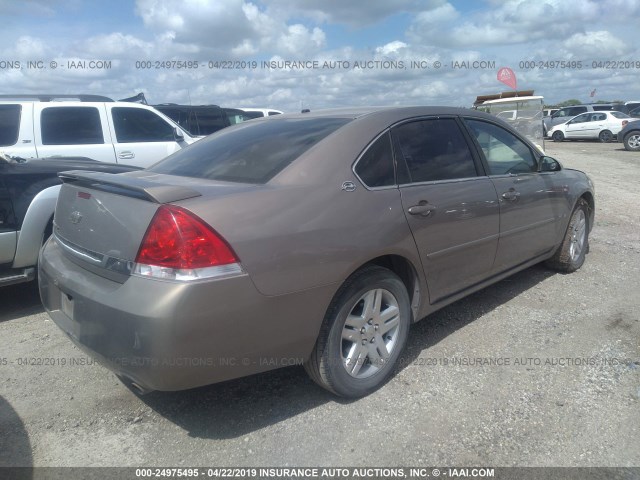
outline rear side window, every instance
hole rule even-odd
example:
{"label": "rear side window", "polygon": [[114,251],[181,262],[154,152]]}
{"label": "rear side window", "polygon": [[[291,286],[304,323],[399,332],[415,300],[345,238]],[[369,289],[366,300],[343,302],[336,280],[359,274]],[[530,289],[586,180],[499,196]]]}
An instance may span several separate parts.
{"label": "rear side window", "polygon": [[355,171],[364,184],[370,187],[378,187],[395,185],[394,175],[393,156],[389,134],[387,133],[376,140],[367,150],[362,156],[355,167]]}
{"label": "rear side window", "polygon": [[463,134],[454,119],[427,119],[404,124],[394,128],[392,132],[398,147],[400,157],[399,162],[403,159],[408,169],[411,182],[421,182],[473,177],[477,175],[473,158]]}
{"label": "rear side window", "polygon": [[118,143],[153,142],[160,142],[175,141],[174,136],[173,127],[162,118],[151,111],[139,108],[113,107],[112,113],[115,132]]}
{"label": "rear side window", "polygon": [[42,110],[41,117],[42,145],[66,145],[103,144],[104,140],[101,121],[98,109],[94,107],[49,107]]}
{"label": "rear side window", "polygon": [[154,107],[169,117],[193,135],[208,135],[217,131],[229,125],[225,118],[225,114],[222,109],[214,108],[204,108],[192,109],[164,107]]}
{"label": "rear side window", "polygon": [[250,119],[261,118],[264,116],[262,112],[256,111],[245,111],[243,115],[246,120]]}
{"label": "rear side window", "polygon": [[173,154],[149,169],[153,172],[199,178],[246,183],[265,183],[314,145],[351,120],[343,118],[313,118],[311,119],[288,119],[242,124],[231,129],[225,129]]}
{"label": "rear side window", "polygon": [[0,146],[8,146],[16,144],[18,140],[20,122],[21,112],[21,107],[18,103],[17,105],[0,105]]}
{"label": "rear side window", "polygon": [[[627,115],[621,112],[616,111],[612,111],[611,114],[613,116],[618,119],[621,119],[630,118],[629,115]],[[605,119],[607,118],[602,118]]]}
{"label": "rear side window", "polygon": [[192,114],[192,122],[197,124],[197,135],[208,135],[228,126],[222,110],[214,111],[206,111],[194,111]]}

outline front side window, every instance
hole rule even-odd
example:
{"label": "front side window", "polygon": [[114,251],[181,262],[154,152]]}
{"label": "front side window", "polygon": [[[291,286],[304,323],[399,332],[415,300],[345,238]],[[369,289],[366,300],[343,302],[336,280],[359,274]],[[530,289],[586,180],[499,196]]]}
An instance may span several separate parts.
{"label": "front side window", "polygon": [[589,119],[589,114],[582,114],[571,120],[571,122],[572,124],[581,123],[587,122]]}
{"label": "front side window", "polygon": [[394,185],[394,175],[393,156],[389,134],[387,133],[376,140],[361,157],[356,166],[355,171],[364,184],[370,187],[378,187]]}
{"label": "front side window", "polygon": [[501,127],[487,122],[471,119],[466,119],[466,122],[481,148],[488,164],[490,175],[497,175],[537,172],[537,162],[531,150],[524,142],[508,131]]}
{"label": "front side window", "polygon": [[398,162],[404,161],[408,170],[410,182],[422,182],[475,177],[477,174],[473,158],[466,141],[455,120],[450,118],[446,119],[429,119],[411,122],[395,127],[392,131],[397,147]]}
{"label": "front side window", "polygon": [[587,108],[585,107],[573,107],[568,110],[568,115],[573,116],[575,116],[582,113],[587,112]]}
{"label": "front side window", "polygon": [[173,127],[162,118],[151,111],[139,108],[119,107],[114,107],[112,110],[113,122],[117,140],[118,143],[155,142],[160,142],[175,141]]}
{"label": "front side window", "polygon": [[42,145],[74,145],[97,144],[104,144],[104,139],[100,117],[98,109],[94,107],[49,107],[42,110],[41,117],[41,123]]}
{"label": "front side window", "polygon": [[261,122],[249,122],[233,129],[224,129],[181,150],[161,161],[148,170],[155,172],[190,177],[246,183],[265,183],[314,145],[350,121],[348,118],[309,118],[305,119],[286,119]]}
{"label": "front side window", "polygon": [[0,146],[8,146],[16,144],[18,140],[21,114],[21,105],[17,104],[13,105],[0,105]]}

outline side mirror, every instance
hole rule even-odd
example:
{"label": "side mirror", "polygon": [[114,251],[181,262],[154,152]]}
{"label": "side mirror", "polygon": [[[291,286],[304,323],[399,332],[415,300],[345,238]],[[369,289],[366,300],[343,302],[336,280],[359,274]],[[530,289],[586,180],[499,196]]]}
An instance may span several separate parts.
{"label": "side mirror", "polygon": [[559,162],[555,159],[551,157],[547,156],[540,157],[539,164],[540,166],[539,171],[544,172],[552,172],[561,170],[561,166]]}
{"label": "side mirror", "polygon": [[176,127],[174,127],[174,138],[176,142],[179,142],[184,141],[184,136],[181,130]]}

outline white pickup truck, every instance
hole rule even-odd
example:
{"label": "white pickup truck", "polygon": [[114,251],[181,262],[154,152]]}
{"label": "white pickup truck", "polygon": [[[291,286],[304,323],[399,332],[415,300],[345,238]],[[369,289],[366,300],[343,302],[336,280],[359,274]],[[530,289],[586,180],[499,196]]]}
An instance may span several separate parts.
{"label": "white pickup truck", "polygon": [[141,167],[147,167],[199,139],[192,136],[166,116],[151,107],[135,103],[115,101],[107,97],[92,95],[0,95],[0,151],[8,155],[27,159],[57,156],[82,156],[105,162],[119,163]]}

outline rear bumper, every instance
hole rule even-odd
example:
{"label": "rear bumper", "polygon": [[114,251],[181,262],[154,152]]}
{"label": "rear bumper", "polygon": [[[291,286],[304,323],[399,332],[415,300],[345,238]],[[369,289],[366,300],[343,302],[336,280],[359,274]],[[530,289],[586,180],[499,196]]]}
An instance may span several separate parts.
{"label": "rear bumper", "polygon": [[300,364],[311,352],[327,307],[335,290],[334,285],[276,297],[265,297],[257,291],[248,275],[196,283],[167,282],[131,276],[123,283],[118,283],[89,272],[67,257],[53,237],[40,252],[39,277],[40,295],[46,310],[57,325],[83,350],[114,372],[149,390],[181,390],[244,376],[284,366]]}

